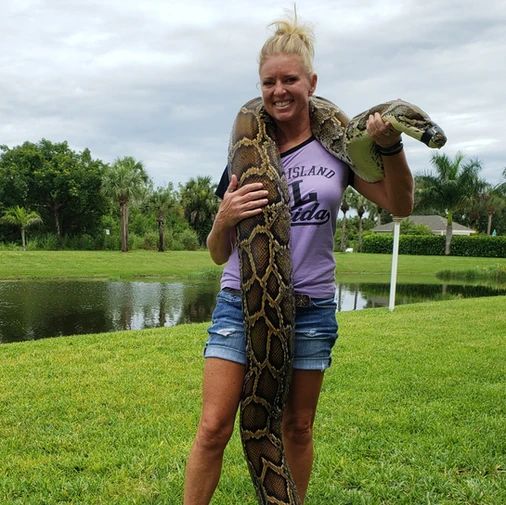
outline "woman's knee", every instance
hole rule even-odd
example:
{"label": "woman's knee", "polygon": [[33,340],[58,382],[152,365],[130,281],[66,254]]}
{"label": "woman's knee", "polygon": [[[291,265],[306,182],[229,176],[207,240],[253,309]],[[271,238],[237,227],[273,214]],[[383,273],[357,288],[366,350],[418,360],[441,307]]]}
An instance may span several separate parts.
{"label": "woman's knee", "polygon": [[228,442],[233,432],[234,424],[234,419],[225,419],[218,416],[204,416],[201,420],[197,434],[198,443],[204,448],[210,450],[215,450],[224,449]]}
{"label": "woman's knee", "polygon": [[312,442],[313,434],[313,417],[290,417],[283,420],[283,436],[291,443],[297,445],[305,445]]}

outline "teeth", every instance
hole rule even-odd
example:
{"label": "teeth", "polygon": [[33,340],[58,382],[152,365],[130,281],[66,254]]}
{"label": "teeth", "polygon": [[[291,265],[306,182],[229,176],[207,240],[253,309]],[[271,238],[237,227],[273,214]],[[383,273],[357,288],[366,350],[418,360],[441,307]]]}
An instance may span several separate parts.
{"label": "teeth", "polygon": [[285,107],[290,104],[290,101],[280,101],[275,103],[275,106],[280,108]]}

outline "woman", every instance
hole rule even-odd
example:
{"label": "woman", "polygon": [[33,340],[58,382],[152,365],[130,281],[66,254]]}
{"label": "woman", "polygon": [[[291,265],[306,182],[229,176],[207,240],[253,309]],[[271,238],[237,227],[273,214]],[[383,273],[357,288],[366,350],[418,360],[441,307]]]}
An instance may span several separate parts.
{"label": "woman", "polygon": [[[330,365],[332,348],[337,336],[333,242],[337,214],[343,192],[349,183],[368,199],[397,216],[406,216],[411,213],[413,202],[413,182],[399,136],[378,114],[369,117],[366,130],[376,143],[383,158],[385,178],[378,183],[368,183],[352,173],[347,165],[330,155],[312,135],[310,126],[309,99],[316,89],[317,77],[312,68],[313,44],[311,31],[295,21],[278,21],[275,34],[266,41],[260,53],[259,72],[264,108],[276,124],[276,141],[281,157],[282,167],[290,189],[292,222],[290,239],[295,292],[311,297],[310,307],[298,308],[296,317],[292,382],[283,417],[283,438],[286,456],[302,503],[306,494],[313,461],[313,425],[324,372]],[[260,182],[239,187],[235,175],[229,180],[225,172],[217,191],[222,201],[207,242],[212,259],[218,264],[226,263],[205,351],[202,416],[187,465],[184,498],[184,505],[205,505],[209,503],[219,480],[224,449],[232,433],[243,381],[246,359],[240,292],[238,255],[234,247],[236,224],[243,219],[260,213],[268,200]]]}

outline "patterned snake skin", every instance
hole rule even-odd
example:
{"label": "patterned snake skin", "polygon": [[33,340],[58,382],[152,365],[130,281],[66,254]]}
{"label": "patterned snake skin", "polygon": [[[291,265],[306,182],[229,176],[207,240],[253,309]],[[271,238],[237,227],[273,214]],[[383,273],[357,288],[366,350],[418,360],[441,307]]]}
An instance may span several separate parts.
{"label": "patterned snake skin", "polygon": [[[237,226],[237,244],[240,261],[242,299],[248,359],[240,406],[240,429],[242,442],[248,465],[260,504],[297,505],[301,503],[287,464],[283,446],[281,424],[284,405],[287,397],[291,374],[292,336],[294,331],[295,307],[289,246],[290,224],[289,198],[287,184],[281,173],[280,157],[275,141],[275,131],[272,119],[265,113],[260,97],[245,104],[237,115],[232,133],[229,150],[229,175],[236,174],[240,185],[261,181],[268,192],[268,203],[261,214],[241,221]],[[377,181],[383,177],[382,163],[365,131],[365,123],[369,113],[379,111],[396,129],[425,142],[432,147],[440,147],[446,140],[441,130],[418,108],[400,100],[380,105],[357,116],[350,121],[334,104],[322,98],[312,97],[310,103],[311,126],[313,133],[329,152],[352,167],[358,175],[368,181]]]}

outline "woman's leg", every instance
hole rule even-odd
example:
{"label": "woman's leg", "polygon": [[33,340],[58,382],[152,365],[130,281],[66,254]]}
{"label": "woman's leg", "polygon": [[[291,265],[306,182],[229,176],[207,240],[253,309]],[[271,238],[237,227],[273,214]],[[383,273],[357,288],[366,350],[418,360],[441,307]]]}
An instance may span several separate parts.
{"label": "woman's leg", "polygon": [[186,468],[184,492],[184,505],[208,505],[220,478],[223,453],[233,431],[235,417],[240,399],[244,375],[244,366],[231,361],[215,358],[206,358],[204,366],[203,395],[202,413],[196,436],[189,457]]}
{"label": "woman's leg", "polygon": [[293,372],[289,395],[283,415],[283,442],[288,463],[300,497],[303,503],[306,494],[313,463],[313,427],[317,405],[323,379],[324,373],[320,371],[295,369]]}

